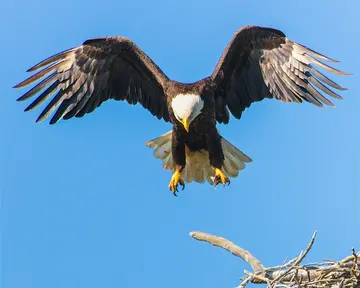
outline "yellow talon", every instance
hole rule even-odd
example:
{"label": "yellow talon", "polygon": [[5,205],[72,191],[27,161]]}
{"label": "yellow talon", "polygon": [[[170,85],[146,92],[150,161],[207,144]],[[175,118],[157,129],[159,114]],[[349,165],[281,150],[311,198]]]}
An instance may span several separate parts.
{"label": "yellow talon", "polygon": [[185,186],[185,184],[183,180],[181,178],[181,172],[178,170],[176,170],[172,176],[171,180],[169,184],[169,189],[173,192],[175,196],[177,196],[176,193],[178,190],[178,185],[179,183],[182,187],[182,190],[184,190]]}
{"label": "yellow talon", "polygon": [[216,186],[220,183],[224,185],[227,184],[229,185],[230,184],[230,180],[220,169],[216,168],[215,170],[214,185]]}

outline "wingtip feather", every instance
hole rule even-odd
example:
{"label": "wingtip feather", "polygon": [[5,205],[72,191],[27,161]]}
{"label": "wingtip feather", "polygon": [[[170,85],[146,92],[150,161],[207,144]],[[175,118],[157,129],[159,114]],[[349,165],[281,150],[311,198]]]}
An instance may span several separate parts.
{"label": "wingtip feather", "polygon": [[38,63],[26,70],[26,72],[33,72],[48,65],[52,63],[61,60],[59,59],[64,59],[71,54],[74,50],[78,48],[79,47],[74,47],[69,49],[68,49],[51,56],[45,59]]}
{"label": "wingtip feather", "polygon": [[53,117],[49,122],[50,125],[53,125],[59,122],[62,118],[57,119],[57,118],[54,119]]}
{"label": "wingtip feather", "polygon": [[20,97],[16,99],[17,102],[21,102],[26,100],[26,98],[25,100],[23,96]]}
{"label": "wingtip feather", "polygon": [[42,117],[41,115],[36,119],[35,123],[40,123],[44,121],[45,117]]}
{"label": "wingtip feather", "polygon": [[21,88],[26,86],[31,83],[26,83],[28,79],[25,79],[25,80],[13,86],[12,88]]}
{"label": "wingtip feather", "polygon": [[26,72],[32,72],[36,70],[37,70],[36,67],[36,65],[32,66],[32,67],[27,69]]}
{"label": "wingtip feather", "polygon": [[11,88],[20,88],[20,86],[21,88],[20,83],[19,83],[15,85]]}
{"label": "wingtip feather", "polygon": [[335,63],[339,63],[340,61],[337,60],[324,55],[308,47],[293,41],[292,42],[295,46],[301,49],[307,54],[323,60],[326,61]]}

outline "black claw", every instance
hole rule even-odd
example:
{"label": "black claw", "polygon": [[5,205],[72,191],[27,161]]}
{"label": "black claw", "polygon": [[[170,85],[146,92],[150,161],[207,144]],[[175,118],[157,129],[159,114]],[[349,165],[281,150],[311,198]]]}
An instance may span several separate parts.
{"label": "black claw", "polygon": [[185,184],[181,184],[182,188],[182,192],[185,188]]}
{"label": "black claw", "polygon": [[220,183],[224,186],[222,187],[229,186],[230,184],[230,179],[227,180],[229,181],[223,184],[222,183],[220,178],[219,177],[215,177],[213,181],[214,183],[214,187],[217,187]]}
{"label": "black claw", "polygon": [[178,197],[176,193],[177,192],[173,192],[173,195],[176,197]]}

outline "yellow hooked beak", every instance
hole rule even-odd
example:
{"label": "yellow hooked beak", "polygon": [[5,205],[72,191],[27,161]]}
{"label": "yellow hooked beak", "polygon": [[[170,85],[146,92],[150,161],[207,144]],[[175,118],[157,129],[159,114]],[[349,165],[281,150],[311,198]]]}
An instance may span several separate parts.
{"label": "yellow hooked beak", "polygon": [[186,131],[189,132],[189,124],[190,126],[189,119],[187,118],[185,118],[181,120],[181,122],[183,125]]}

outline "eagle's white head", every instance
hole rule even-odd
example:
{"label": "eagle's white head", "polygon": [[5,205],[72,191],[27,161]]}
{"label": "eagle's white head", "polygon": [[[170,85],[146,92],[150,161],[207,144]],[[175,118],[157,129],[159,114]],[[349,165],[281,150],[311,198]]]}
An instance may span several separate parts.
{"label": "eagle's white head", "polygon": [[175,116],[178,121],[182,123],[184,127],[187,132],[189,131],[189,127],[191,123],[201,112],[204,106],[204,102],[199,95],[193,94],[177,94],[172,100],[171,105]]}

